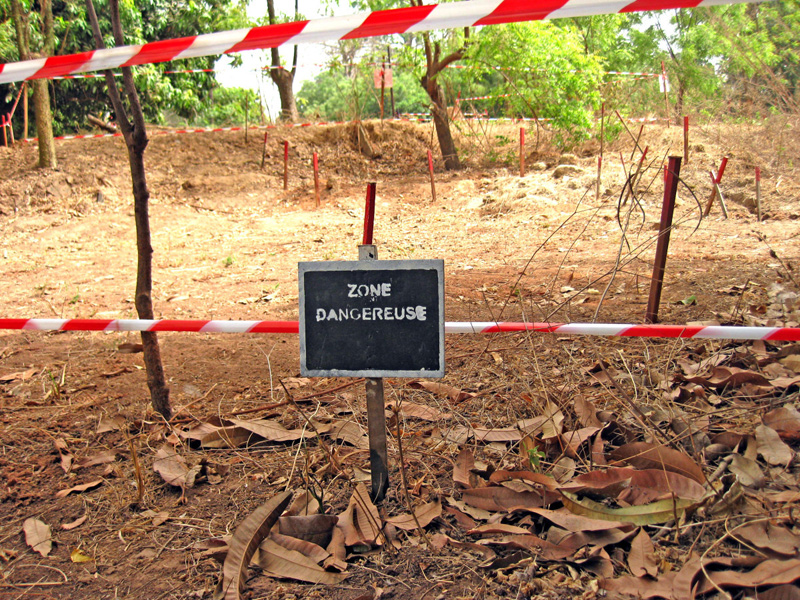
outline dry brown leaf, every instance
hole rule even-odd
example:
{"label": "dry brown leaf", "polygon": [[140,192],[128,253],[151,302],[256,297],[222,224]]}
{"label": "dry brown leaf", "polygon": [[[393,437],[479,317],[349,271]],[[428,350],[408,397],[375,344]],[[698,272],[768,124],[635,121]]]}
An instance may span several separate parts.
{"label": "dry brown leaf", "polygon": [[766,478],[758,465],[755,461],[738,454],[732,454],[728,470],[736,476],[738,480],[743,486],[758,489],[762,487],[766,484]]}
{"label": "dry brown leaf", "polygon": [[54,439],[54,445],[60,456],[60,465],[64,472],[68,474],[71,470],[73,465],[74,457],[69,450],[66,441],[61,438]]}
{"label": "dry brown leaf", "polygon": [[111,416],[104,414],[99,419],[96,432],[97,434],[121,430],[126,424],[126,418],[122,415]]}
{"label": "dry brown leaf", "polygon": [[[618,497],[623,490],[647,490],[651,492],[648,496],[648,502],[660,499],[674,495],[679,498],[699,500],[705,496],[705,490],[702,485],[693,480],[673,472],[654,469],[610,468],[604,471],[594,471],[577,476],[572,483],[564,485],[559,488],[563,491],[574,493],[589,489],[594,493],[613,498]],[[633,497],[627,494],[626,501],[632,504]]]}
{"label": "dry brown leaf", "polygon": [[640,469],[664,469],[681,474],[694,480],[701,484],[705,483],[705,478],[702,469],[687,455],[667,447],[647,442],[635,442],[621,446],[610,453],[610,457],[614,460],[630,464]]}
{"label": "dry brown leaf", "polygon": [[89,555],[79,548],[76,548],[71,551],[70,556],[70,561],[77,564],[93,562],[94,558]]}
{"label": "dry brown leaf", "polygon": [[755,436],[757,444],[757,451],[770,465],[777,466],[784,466],[788,467],[794,457],[794,453],[790,447],[782,441],[778,433],[773,429],[765,425],[758,425],[755,430]]}
{"label": "dry brown leaf", "polygon": [[302,439],[311,439],[317,436],[313,430],[307,429],[302,429],[288,430],[275,420],[243,420],[233,418],[229,420],[232,425],[251,432],[264,439],[273,442],[285,442],[296,441]]}
{"label": "dry brown leaf", "polygon": [[475,465],[473,455],[468,448],[464,447],[456,458],[453,471],[453,476],[454,482],[465,488],[473,488],[476,484],[476,477],[471,471]]}
{"label": "dry brown leaf", "polygon": [[354,509],[354,522],[361,534],[361,540],[369,544],[377,543],[382,526],[382,522],[378,509],[372,502],[366,487],[363,483],[358,483],[352,496],[350,502]]}
{"label": "dry brown leaf", "polygon": [[788,405],[768,412],[763,418],[763,424],[777,431],[782,439],[794,441],[800,441],[800,413],[792,406]]}
{"label": "dry brown leaf", "polygon": [[623,531],[630,531],[635,528],[630,524],[619,521],[617,522],[592,518],[575,514],[565,509],[553,510],[533,508],[527,510],[542,517],[561,528],[573,532],[598,531],[603,531],[613,529],[619,529]]}
{"label": "dry brown leaf", "polygon": [[19,380],[20,381],[26,381],[35,375],[38,369],[32,368],[25,371],[15,372],[8,374],[0,376],[0,383],[8,383]]}
{"label": "dry brown leaf", "polygon": [[198,424],[187,431],[177,431],[182,438],[198,442],[202,447],[211,449],[218,448],[236,448],[249,442],[254,435],[251,431],[243,428],[225,424],[221,419],[213,417],[206,422]]}
{"label": "dry brown leaf", "polygon": [[506,481],[517,479],[532,483],[536,486],[543,486],[551,491],[557,489],[557,483],[554,478],[546,474],[529,471],[518,471],[496,470],[489,476],[489,481],[493,483],[502,483]]}
{"label": "dry brown leaf", "polygon": [[265,573],[269,575],[317,584],[334,585],[341,583],[347,576],[346,574],[329,572],[320,567],[314,560],[295,550],[289,549],[277,543],[269,537],[259,545],[259,559],[258,563]]}
{"label": "dry brown leaf", "polygon": [[553,466],[550,473],[555,479],[558,482],[562,484],[570,480],[574,475],[577,466],[575,460],[567,456],[562,456]]}
{"label": "dry brown leaf", "polygon": [[463,390],[442,383],[419,381],[413,381],[408,383],[408,387],[416,389],[423,389],[437,396],[442,396],[447,397],[453,402],[458,403],[474,396],[475,394],[462,391]]}
{"label": "dry brown leaf", "polygon": [[76,528],[83,524],[88,518],[88,514],[84,514],[84,515],[73,521],[69,523],[65,523],[61,525],[61,529],[68,531]]}
{"label": "dry brown leaf", "polygon": [[631,542],[631,547],[628,556],[628,563],[631,573],[637,577],[648,575],[655,578],[658,574],[658,571],[654,547],[651,539],[644,529],[640,529],[638,533]]}
{"label": "dry brown leaf", "polygon": [[99,486],[103,483],[103,479],[99,479],[87,483],[74,486],[70,488],[58,491],[55,495],[56,498],[62,498],[72,493],[79,493],[87,491],[95,488]]}
{"label": "dry brown leaf", "polygon": [[23,531],[25,535],[26,544],[43,557],[48,555],[52,549],[52,535],[49,525],[38,519],[32,517],[25,520],[23,524]]}
{"label": "dry brown leaf", "polygon": [[436,500],[414,508],[414,516],[407,514],[398,515],[393,517],[387,517],[386,522],[391,524],[400,529],[408,531],[417,529],[417,523],[424,528],[434,519],[441,516],[442,508],[440,501]]}
{"label": "dry brown leaf", "polygon": [[116,454],[112,451],[103,451],[96,454],[86,457],[77,461],[74,466],[75,470],[113,462],[116,460]]}
{"label": "dry brown leaf", "polygon": [[758,600],[800,600],[800,588],[795,585],[781,585],[764,591],[759,591],[758,596]]}
{"label": "dry brown leaf", "polygon": [[238,526],[229,544],[229,550],[223,566],[223,576],[215,596],[217,598],[227,600],[239,600],[241,591],[245,584],[248,566],[253,555],[260,544],[265,539],[283,511],[290,504],[292,492],[287,491],[275,496],[246,517],[242,523]]}
{"label": "dry brown leaf", "polygon": [[565,452],[567,453],[568,457],[577,458],[581,445],[590,440],[591,436],[595,435],[602,428],[593,426],[571,431],[561,433],[561,440]]}
{"label": "dry brown leaf", "polygon": [[500,523],[499,523],[481,525],[467,531],[466,534],[471,535],[492,535],[496,534],[517,535],[530,535],[531,531],[526,528],[515,525]]}
{"label": "dry brown leaf", "polygon": [[[738,570],[708,571],[715,585],[726,588],[736,587],[749,589],[762,586],[790,584],[800,579],[800,559],[795,558],[790,560],[767,559],[761,562],[748,572],[742,572]],[[713,584],[704,577],[699,579],[698,594],[704,594],[716,589]]]}
{"label": "dry brown leaf", "polygon": [[388,408],[399,411],[405,418],[415,418],[428,421],[436,421],[451,418],[452,413],[440,411],[433,407],[408,401],[404,401],[388,405]]}
{"label": "dry brown leaf", "polygon": [[161,476],[164,481],[170,485],[181,488],[192,487],[194,481],[186,481],[190,470],[183,457],[177,454],[175,448],[165,443],[157,452],[153,464],[154,470]]}
{"label": "dry brown leaf", "polygon": [[345,442],[360,449],[369,449],[369,439],[359,424],[353,421],[343,420],[333,422],[328,435],[334,439]]}
{"label": "dry brown leaf", "polygon": [[310,559],[319,564],[326,560],[331,556],[329,552],[317,544],[312,542],[303,540],[276,532],[273,528],[270,534],[270,539],[279,545],[290,550],[299,552]]}
{"label": "dry brown leaf", "polygon": [[316,497],[308,491],[305,491],[297,496],[285,513],[286,516],[307,516],[314,515],[319,513],[320,505]]}
{"label": "dry brown leaf", "polygon": [[448,504],[469,516],[471,518],[478,520],[487,520],[492,516],[490,512],[484,509],[470,506],[462,500],[457,500],[450,496],[445,497],[445,499]]}
{"label": "dry brown leaf", "polygon": [[282,516],[278,521],[278,525],[277,529],[279,533],[288,536],[313,543],[323,547],[327,546],[330,542],[334,528],[337,523],[338,519],[335,515],[316,514],[318,515],[296,516]]}
{"label": "dry brown leaf", "polygon": [[462,491],[462,498],[465,503],[470,506],[492,512],[504,511],[516,508],[539,508],[549,504],[561,498],[558,494],[545,489],[540,492],[521,492],[500,486],[486,487],[466,490]]}
{"label": "dry brown leaf", "polygon": [[737,528],[732,532],[733,536],[758,548],[789,557],[800,556],[800,537],[785,527],[765,521],[751,523]]}
{"label": "dry brown leaf", "polygon": [[596,408],[592,402],[581,394],[577,394],[572,397],[574,410],[579,422],[585,427],[596,427],[601,428],[603,425],[597,416],[597,412]]}

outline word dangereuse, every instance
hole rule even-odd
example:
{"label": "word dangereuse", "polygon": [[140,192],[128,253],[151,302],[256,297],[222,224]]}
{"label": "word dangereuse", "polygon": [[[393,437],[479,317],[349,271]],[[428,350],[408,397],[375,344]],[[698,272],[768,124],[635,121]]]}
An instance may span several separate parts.
{"label": "word dangereuse", "polygon": [[[427,307],[420,305],[407,305],[405,306],[363,307],[325,308],[317,308],[315,312],[315,322],[329,321],[427,321]],[[346,284],[347,290],[346,296],[349,298],[377,300],[379,298],[390,298],[392,293],[391,283],[380,283],[376,284]]]}

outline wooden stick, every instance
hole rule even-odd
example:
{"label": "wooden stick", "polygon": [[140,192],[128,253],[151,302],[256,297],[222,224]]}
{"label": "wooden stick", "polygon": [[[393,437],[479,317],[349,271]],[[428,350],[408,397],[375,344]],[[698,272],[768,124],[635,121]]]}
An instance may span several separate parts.
{"label": "wooden stick", "polygon": [[10,144],[13,146],[15,143],[11,113],[10,112],[6,120],[7,125],[9,130],[10,140]]}
{"label": "wooden stick", "polygon": [[670,109],[669,104],[667,87],[668,81],[664,61],[661,61],[662,75],[662,79],[664,95],[665,105],[665,114],[667,122],[667,127],[670,127]]}
{"label": "wooden stick", "polygon": [[689,117],[684,115],[684,148],[684,155],[683,159],[684,161],[684,165],[688,164],[689,148]]}
{"label": "wooden stick", "polygon": [[520,131],[520,152],[519,156],[520,172],[520,177],[525,177],[525,128],[521,126]]}
{"label": "wooden stick", "polygon": [[429,172],[430,178],[432,197],[432,202],[435,203],[436,201],[436,194],[434,174],[434,169],[432,152],[428,148],[427,152]]}
{"label": "wooden stick", "polygon": [[716,196],[717,191],[726,167],[728,161],[728,157],[723,157],[719,170],[715,179],[714,180],[715,185],[712,188],[712,192],[703,213],[703,216],[708,216]]}
{"label": "wooden stick", "polygon": [[728,216],[728,213],[721,190],[720,191],[719,183],[715,177],[713,171],[709,171],[710,179],[711,177],[713,191],[712,194],[712,199],[714,196],[718,197],[724,216],[727,220]]}
{"label": "wooden stick", "polygon": [[314,151],[313,156],[313,168],[314,176],[315,198],[315,204],[318,209],[320,205],[320,191],[319,176],[318,153]]}
{"label": "wooden stick", "polygon": [[602,165],[604,150],[604,113],[605,105],[604,101],[601,105],[600,137],[600,154],[598,158],[598,167],[596,187],[596,200],[599,201],[601,184]]}
{"label": "wooden stick", "polygon": [[265,166],[265,162],[267,154],[267,150],[268,132],[265,131],[264,138],[264,142],[262,151],[261,170],[263,170]]}
{"label": "wooden stick", "polygon": [[288,169],[289,147],[289,142],[287,139],[284,143],[284,191],[288,190]]}
{"label": "wooden stick", "polygon": [[756,191],[757,222],[761,222],[762,217],[761,210],[761,172],[760,167],[756,166],[755,169]]}

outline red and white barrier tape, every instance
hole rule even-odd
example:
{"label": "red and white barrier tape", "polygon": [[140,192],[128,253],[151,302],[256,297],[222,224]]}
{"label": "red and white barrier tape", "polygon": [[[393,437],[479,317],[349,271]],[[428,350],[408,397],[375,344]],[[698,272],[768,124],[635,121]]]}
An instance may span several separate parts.
{"label": "red and white barrier tape", "polygon": [[361,13],[348,16],[323,18],[206,34],[60,56],[50,57],[0,65],[0,83],[60,76],[145,64],[305,43],[317,43],[342,39],[349,39],[525,21],[628,12],[686,8],[710,4],[733,4],[739,0],[566,0],[469,0],[437,5],[427,5]]}
{"label": "red and white barrier tape", "polygon": [[[792,341],[800,341],[800,328],[778,327],[717,326],[574,323],[476,322],[446,322],[445,334],[474,334],[527,331],[565,335],[587,335],[633,337]],[[298,321],[241,321],[207,320],[59,319],[0,319],[0,329],[39,331],[84,331],[127,332],[144,331],[167,332],[234,333],[265,333],[296,334],[299,330]]]}

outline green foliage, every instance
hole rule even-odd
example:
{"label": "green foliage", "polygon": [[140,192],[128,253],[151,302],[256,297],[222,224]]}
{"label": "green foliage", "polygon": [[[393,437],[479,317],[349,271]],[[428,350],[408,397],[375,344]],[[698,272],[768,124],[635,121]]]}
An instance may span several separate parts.
{"label": "green foliage", "polygon": [[491,88],[493,95],[510,94],[507,98],[500,99],[494,103],[495,109],[502,107],[507,116],[523,116],[547,119],[556,133],[557,142],[562,146],[568,147],[589,137],[593,129],[593,114],[600,104],[598,88],[602,75],[601,63],[595,56],[586,54],[578,37],[573,31],[562,29],[549,22],[527,22],[483,28],[478,37],[477,46],[471,54],[471,61],[491,67],[497,66],[508,68],[495,75],[495,81]]}
{"label": "green foliage", "polygon": [[[248,104],[249,117],[252,122],[256,120],[258,101],[255,91],[239,88],[217,88],[210,99],[200,105],[197,112],[190,123],[201,126],[241,126],[245,121],[245,105]],[[173,120],[178,116],[173,115]]]}

